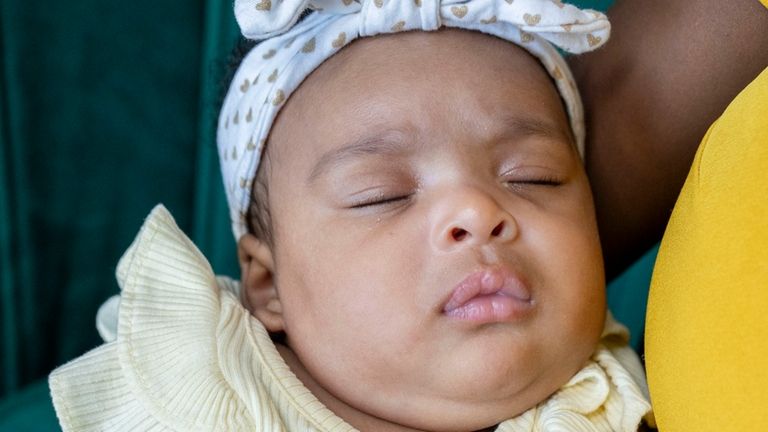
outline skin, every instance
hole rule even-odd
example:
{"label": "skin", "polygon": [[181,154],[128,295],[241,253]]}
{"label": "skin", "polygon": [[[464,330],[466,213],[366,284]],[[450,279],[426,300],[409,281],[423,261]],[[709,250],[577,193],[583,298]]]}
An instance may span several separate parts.
{"label": "skin", "polygon": [[660,239],[702,137],[734,97],[768,65],[768,9],[755,0],[736,0],[724,2],[717,0],[618,0],[608,13],[612,26],[612,36],[604,47],[594,52],[568,58],[585,104],[587,131],[587,168],[595,197],[596,208],[608,276],[616,275]]}
{"label": "skin", "polygon": [[[364,431],[470,431],[487,429],[536,405],[566,383],[587,362],[602,332],[605,306],[602,259],[589,184],[573,144],[566,116],[553,84],[536,60],[510,43],[478,33],[446,30],[428,33],[404,33],[359,40],[320,66],[290,98],[272,128],[266,164],[275,247],[246,234],[238,245],[247,306],[269,331],[286,333],[286,343],[278,348],[295,374],[324,404],[353,426]],[[533,311],[516,320],[481,324],[449,318],[441,309],[454,288],[472,272],[502,268],[523,278],[531,292]]]}

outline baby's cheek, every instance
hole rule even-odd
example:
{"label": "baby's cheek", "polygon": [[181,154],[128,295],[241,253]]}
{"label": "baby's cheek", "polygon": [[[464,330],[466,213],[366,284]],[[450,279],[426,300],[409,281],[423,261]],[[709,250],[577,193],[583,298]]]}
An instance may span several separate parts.
{"label": "baby's cheek", "polygon": [[316,291],[311,302],[304,302],[300,308],[294,308],[286,318],[290,323],[287,332],[293,348],[310,371],[322,383],[331,387],[343,377],[355,378],[358,383],[374,381],[383,385],[386,379],[382,379],[396,363],[390,355],[399,348],[402,325],[399,315],[393,314],[385,296],[379,295],[381,291],[356,279],[350,280],[339,274],[331,283],[321,281],[310,288]]}
{"label": "baby's cheek", "polygon": [[567,339],[586,341],[587,345],[598,339],[602,329],[605,306],[605,291],[602,258],[598,237],[591,218],[580,217],[577,210],[566,217],[542,218],[535,253],[539,254],[539,272],[543,276],[542,291],[543,308],[550,311],[552,321],[549,325],[560,327],[553,330]]}

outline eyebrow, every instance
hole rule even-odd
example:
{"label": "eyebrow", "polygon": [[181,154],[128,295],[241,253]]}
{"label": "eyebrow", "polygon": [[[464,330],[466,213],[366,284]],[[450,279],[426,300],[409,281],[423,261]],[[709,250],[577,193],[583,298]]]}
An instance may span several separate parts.
{"label": "eyebrow", "polygon": [[408,148],[406,139],[403,132],[398,130],[390,130],[379,134],[365,136],[355,140],[337,149],[331,150],[322,155],[312,169],[307,179],[307,183],[311,183],[333,167],[338,165],[347,160],[368,156],[385,155],[401,155],[407,152]]}
{"label": "eyebrow", "polygon": [[550,121],[538,119],[530,117],[510,116],[505,116],[501,119],[506,128],[502,136],[510,137],[539,136],[550,138],[558,138],[565,139],[570,142],[573,140],[572,133],[570,130],[570,122],[568,129],[564,130],[555,123]]}

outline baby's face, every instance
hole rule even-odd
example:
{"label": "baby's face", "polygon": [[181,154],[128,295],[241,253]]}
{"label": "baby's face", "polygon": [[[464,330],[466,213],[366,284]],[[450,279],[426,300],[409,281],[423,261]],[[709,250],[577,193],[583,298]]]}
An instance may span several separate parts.
{"label": "baby's face", "polygon": [[358,410],[401,425],[428,430],[476,430],[512,417],[546,399],[584,365],[599,339],[605,314],[602,260],[589,185],[571,138],[567,118],[553,84],[535,59],[511,44],[476,32],[444,31],[433,33],[407,33],[358,41],[322,65],[290,98],[274,126],[269,144],[271,170],[268,174],[274,237],[275,275],[289,347],[323,389]]}

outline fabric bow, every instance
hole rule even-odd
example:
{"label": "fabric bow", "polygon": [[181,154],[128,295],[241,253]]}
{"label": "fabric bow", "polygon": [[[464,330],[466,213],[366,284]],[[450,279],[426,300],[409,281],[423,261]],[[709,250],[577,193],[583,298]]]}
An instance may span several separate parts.
{"label": "fabric bow", "polygon": [[[307,8],[323,14],[340,15],[359,14],[360,36],[370,36],[376,34],[417,29],[427,31],[435,30],[443,26],[443,17],[447,18],[445,25],[450,26],[451,17],[469,22],[478,21],[504,21],[532,34],[537,34],[569,53],[580,53],[591,50],[600,45],[607,39],[610,26],[604,14],[591,10],[583,10],[558,0],[507,0],[501,1],[492,0],[276,0],[273,5],[272,0],[235,0],[235,14],[243,35],[248,39],[261,40],[285,33],[293,26]],[[396,16],[400,18],[395,29],[382,26],[390,23],[382,16]],[[488,11],[496,12],[488,15]]]}

